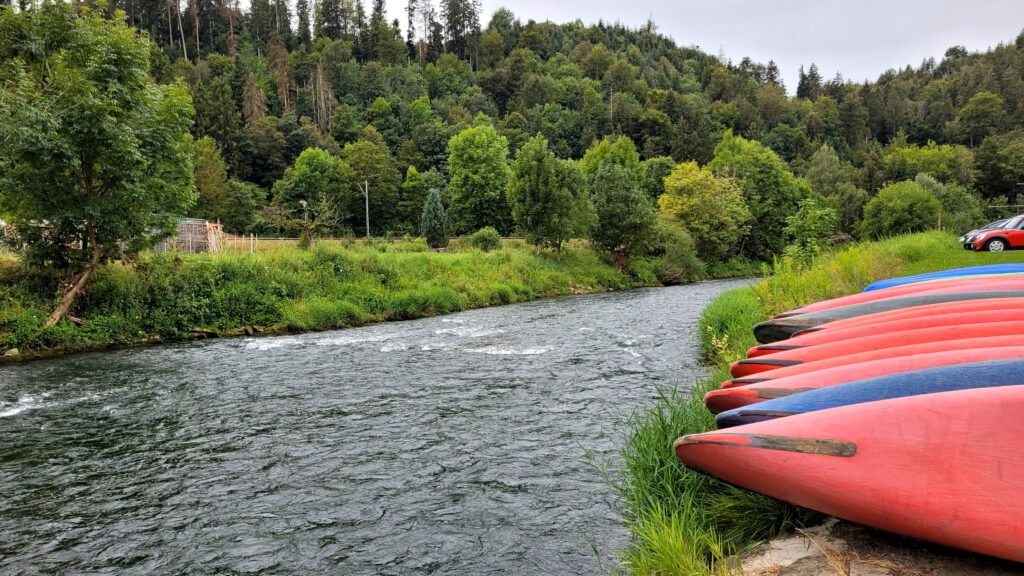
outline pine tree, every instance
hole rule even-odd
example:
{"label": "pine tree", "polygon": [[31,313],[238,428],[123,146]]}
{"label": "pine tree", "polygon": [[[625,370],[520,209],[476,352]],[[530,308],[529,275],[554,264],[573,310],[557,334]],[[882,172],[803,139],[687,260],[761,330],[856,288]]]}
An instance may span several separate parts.
{"label": "pine tree", "polygon": [[291,45],[292,41],[291,15],[287,0],[272,0],[273,20],[273,33],[276,33],[281,39],[285,46]]}
{"label": "pine tree", "polygon": [[256,83],[253,75],[250,73],[246,79],[243,94],[243,101],[242,112],[247,123],[251,124],[266,116],[267,110],[266,96],[263,91]]}
{"label": "pine tree", "polygon": [[334,40],[341,39],[345,31],[343,27],[343,7],[342,0],[319,0],[316,5],[314,16],[314,34],[316,38],[328,38]]}
{"label": "pine tree", "polygon": [[420,228],[421,234],[431,248],[442,248],[447,246],[449,237],[447,213],[443,205],[440,192],[436,189],[431,189],[423,209]]}
{"label": "pine tree", "polygon": [[475,60],[475,49],[480,30],[479,18],[480,10],[480,4],[478,0],[441,0],[441,18],[444,25],[447,51],[455,53],[461,58],[470,58]]}
{"label": "pine tree", "polygon": [[309,0],[297,0],[296,5],[296,9],[298,20],[298,27],[297,34],[299,44],[309,44],[311,41]]}
{"label": "pine tree", "polygon": [[289,56],[281,37],[275,32],[272,34],[267,47],[267,65],[274,75],[277,86],[277,95],[282,105],[285,112],[290,111],[292,107],[290,99],[290,89]]}
{"label": "pine tree", "polygon": [[257,51],[257,55],[263,55],[268,40],[273,29],[273,9],[269,0],[252,0],[250,11],[250,26],[251,32],[255,40]]}
{"label": "pine tree", "polygon": [[414,44],[416,39],[416,21],[418,4],[420,0],[408,0],[406,9],[407,23],[407,37],[406,35],[407,42],[410,46]]}

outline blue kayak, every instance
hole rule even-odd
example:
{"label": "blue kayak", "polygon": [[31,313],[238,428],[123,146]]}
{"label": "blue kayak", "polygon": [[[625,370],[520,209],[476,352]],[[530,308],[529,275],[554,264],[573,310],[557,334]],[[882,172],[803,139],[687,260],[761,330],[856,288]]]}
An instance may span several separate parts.
{"label": "blue kayak", "polygon": [[[1024,384],[1024,359],[1011,359],[960,364],[886,375],[803,392],[742,407],[720,413],[716,418],[717,428],[726,428],[798,414],[888,399],[959,390]],[[898,415],[894,415],[894,420],[898,420]]]}
{"label": "blue kayak", "polygon": [[930,281],[973,276],[1024,274],[1024,264],[1018,264],[1010,263],[957,268],[922,274],[881,280],[868,285],[863,291],[866,292],[903,285]]}

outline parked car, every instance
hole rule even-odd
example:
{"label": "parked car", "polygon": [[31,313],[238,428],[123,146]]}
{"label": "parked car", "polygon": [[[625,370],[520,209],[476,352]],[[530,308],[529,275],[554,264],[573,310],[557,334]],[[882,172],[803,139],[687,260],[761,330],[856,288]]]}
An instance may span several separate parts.
{"label": "parked car", "polygon": [[997,252],[1005,250],[1024,248],[1024,215],[1019,215],[1014,217],[993,222],[981,228],[966,233],[959,239],[964,248],[970,250]]}

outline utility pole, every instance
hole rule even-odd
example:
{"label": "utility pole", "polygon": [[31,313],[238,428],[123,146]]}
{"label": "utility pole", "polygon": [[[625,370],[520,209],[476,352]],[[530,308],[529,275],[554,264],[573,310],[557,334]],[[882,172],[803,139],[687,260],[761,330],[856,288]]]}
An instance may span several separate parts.
{"label": "utility pole", "polygon": [[609,104],[609,113],[610,129],[610,133],[615,134],[614,123],[614,89],[610,87]]}
{"label": "utility pole", "polygon": [[[303,210],[304,215],[303,222],[303,233],[305,234],[307,243],[311,246],[312,242],[310,231],[309,221],[308,216],[308,204],[306,200],[299,200],[299,203]],[[300,246],[302,245],[300,238]]]}
{"label": "utility pole", "polygon": [[363,185],[364,186],[360,188],[364,195],[365,201],[365,208],[366,230],[366,237],[369,238],[370,236],[369,202],[368,187],[368,181],[364,181]]}

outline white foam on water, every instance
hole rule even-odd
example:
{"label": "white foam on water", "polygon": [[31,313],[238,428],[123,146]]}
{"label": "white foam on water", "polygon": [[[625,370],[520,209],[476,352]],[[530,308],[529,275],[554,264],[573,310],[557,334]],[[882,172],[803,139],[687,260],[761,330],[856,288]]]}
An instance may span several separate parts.
{"label": "white foam on water", "polygon": [[409,347],[410,346],[402,342],[393,343],[387,344],[381,347],[380,351],[384,353],[402,351],[408,350]]}
{"label": "white foam on water", "polygon": [[300,339],[288,337],[286,338],[270,338],[250,339],[246,341],[245,349],[249,350],[266,351],[287,346],[298,345],[302,343]]}
{"label": "white foam on water", "polygon": [[458,337],[466,337],[475,338],[504,333],[503,329],[490,329],[480,326],[459,326],[461,327],[439,329],[434,331],[435,335],[450,335]]}
{"label": "white foam on water", "polygon": [[429,344],[424,344],[420,346],[420,350],[422,351],[445,350],[450,349],[450,346],[446,343],[431,344],[427,343]]}
{"label": "white foam on water", "polygon": [[381,342],[398,336],[401,334],[385,334],[387,335],[367,336],[342,336],[318,339],[315,343],[319,346],[345,346],[359,343],[370,342]]}
{"label": "white foam on water", "polygon": [[40,399],[31,395],[23,395],[15,403],[0,401],[0,417],[10,417],[26,411],[42,407],[44,405]]}
{"label": "white foam on water", "polygon": [[535,347],[519,349],[493,346],[478,348],[469,348],[464,350],[473,353],[478,353],[492,355],[539,355],[547,353],[551,349],[546,347]]}
{"label": "white foam on water", "polygon": [[460,324],[464,323],[464,320],[460,319],[442,318],[441,321],[443,323],[453,323]]}

